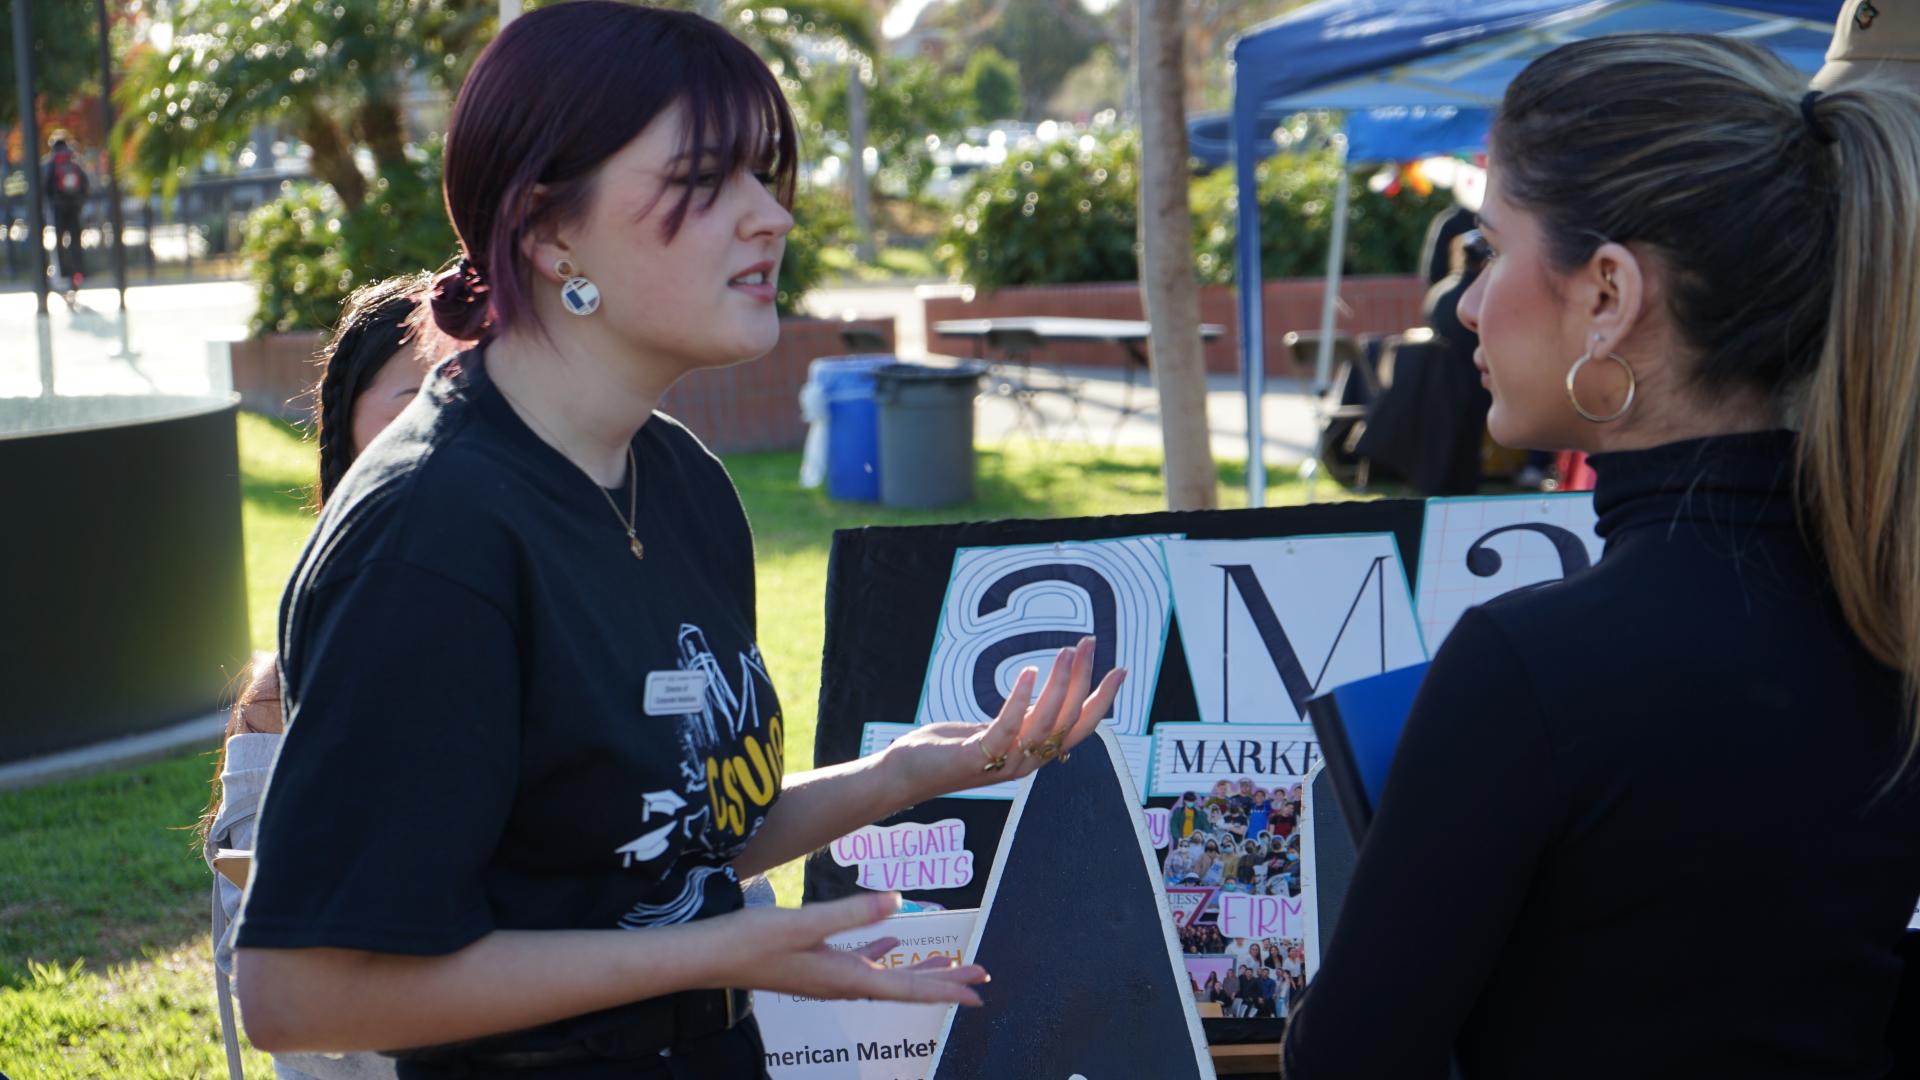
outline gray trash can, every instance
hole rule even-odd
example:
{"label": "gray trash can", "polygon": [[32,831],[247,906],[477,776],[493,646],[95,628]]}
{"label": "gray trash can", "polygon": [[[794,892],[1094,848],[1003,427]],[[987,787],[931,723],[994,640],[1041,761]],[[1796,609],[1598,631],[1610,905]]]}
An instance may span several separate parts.
{"label": "gray trash can", "polygon": [[973,499],[974,469],[974,408],[984,367],[977,364],[943,367],[900,363],[883,366],[873,371],[878,414],[881,503],[894,507],[924,508],[967,503]]}

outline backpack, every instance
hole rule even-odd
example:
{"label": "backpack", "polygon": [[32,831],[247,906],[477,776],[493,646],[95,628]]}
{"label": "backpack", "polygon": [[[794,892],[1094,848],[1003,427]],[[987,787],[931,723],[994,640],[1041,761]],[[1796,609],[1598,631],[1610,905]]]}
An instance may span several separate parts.
{"label": "backpack", "polygon": [[70,199],[80,198],[87,193],[88,185],[87,175],[71,151],[62,151],[54,156],[51,168],[53,193],[55,197]]}

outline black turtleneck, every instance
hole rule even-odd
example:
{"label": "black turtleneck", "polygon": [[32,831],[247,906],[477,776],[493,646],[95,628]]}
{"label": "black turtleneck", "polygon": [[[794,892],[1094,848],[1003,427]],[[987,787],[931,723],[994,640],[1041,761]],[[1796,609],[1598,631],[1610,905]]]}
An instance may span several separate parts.
{"label": "black turtleneck", "polygon": [[1899,755],[1900,680],[1866,654],[1842,619],[1821,567],[1798,527],[1792,495],[1792,436],[1775,433],[1700,440],[1593,458],[1605,557],[1587,573],[1471,610],[1441,647],[1415,704],[1325,961],[1288,1033],[1285,1061],[1289,1078],[1444,1078],[1453,1053],[1467,1080],[1882,1077],[1888,1068],[1884,1039],[1902,967],[1897,946],[1920,894],[1920,782],[1875,800]]}

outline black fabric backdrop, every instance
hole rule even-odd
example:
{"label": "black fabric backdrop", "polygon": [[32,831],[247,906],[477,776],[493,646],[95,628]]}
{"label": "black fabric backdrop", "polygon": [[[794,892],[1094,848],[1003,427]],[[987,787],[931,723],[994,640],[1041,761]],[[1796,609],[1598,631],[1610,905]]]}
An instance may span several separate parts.
{"label": "black fabric backdrop", "polygon": [[[1236,539],[1358,533],[1392,533],[1408,575],[1418,564],[1424,504],[1416,499],[1277,508],[844,530],[835,533],[827,580],[824,649],[815,756],[816,767],[857,758],[864,725],[870,721],[912,723],[933,648],[954,557],[959,549],[1177,533],[1192,539]],[[958,818],[966,824],[967,847],[985,861],[996,851],[1010,803],[1002,801],[945,798],[920,804],[882,823]],[[1150,716],[1193,719],[1198,713],[1176,616],[1166,646]],[[808,903],[856,892],[855,870],[838,866],[824,850],[807,859],[804,898]],[[1266,1041],[1278,1038],[1281,1020],[1207,1020],[1210,1042]],[[950,908],[978,907],[990,867],[979,864],[969,887],[911,894]],[[1172,799],[1154,799],[1150,805],[1171,806]]]}

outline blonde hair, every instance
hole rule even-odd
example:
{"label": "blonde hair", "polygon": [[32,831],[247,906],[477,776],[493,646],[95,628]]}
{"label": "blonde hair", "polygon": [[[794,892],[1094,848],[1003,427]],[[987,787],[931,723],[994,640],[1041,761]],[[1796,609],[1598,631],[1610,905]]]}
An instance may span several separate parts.
{"label": "blonde hair", "polygon": [[1920,690],[1920,95],[1900,84],[1864,82],[1822,95],[1812,106],[1815,118],[1831,134],[1839,161],[1835,228],[1838,244],[1824,346],[1806,393],[1800,454],[1802,481],[1813,527],[1847,621],[1871,654],[1904,674],[1910,706],[1901,772],[1920,754]]}
{"label": "blonde hair", "polygon": [[1505,196],[1541,219],[1549,258],[1563,272],[1585,264],[1606,241],[1653,247],[1670,280],[1666,314],[1693,355],[1689,387],[1706,401],[1728,392],[1757,391],[1800,420],[1798,492],[1807,532],[1823,554],[1845,620],[1871,655],[1904,676],[1908,708],[1889,789],[1920,755],[1920,93],[1900,83],[1864,80],[1824,94],[1808,95],[1805,77],[1765,50],[1740,40],[1699,35],[1637,34],[1597,38],[1560,47],[1530,66],[1510,85],[1491,134]]}

